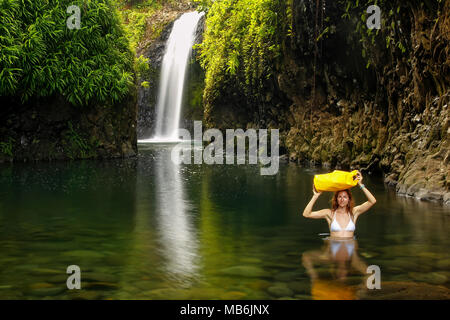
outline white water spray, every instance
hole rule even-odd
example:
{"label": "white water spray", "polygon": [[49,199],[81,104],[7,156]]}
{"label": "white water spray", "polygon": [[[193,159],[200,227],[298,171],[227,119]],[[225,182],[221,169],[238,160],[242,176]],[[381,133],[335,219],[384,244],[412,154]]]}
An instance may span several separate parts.
{"label": "white water spray", "polygon": [[166,47],[166,51],[163,59],[157,104],[156,115],[156,129],[153,139],[141,140],[137,142],[174,142],[179,141],[178,132],[179,124],[187,65],[189,60],[194,42],[197,25],[204,12],[190,12],[184,14],[175,22]]}

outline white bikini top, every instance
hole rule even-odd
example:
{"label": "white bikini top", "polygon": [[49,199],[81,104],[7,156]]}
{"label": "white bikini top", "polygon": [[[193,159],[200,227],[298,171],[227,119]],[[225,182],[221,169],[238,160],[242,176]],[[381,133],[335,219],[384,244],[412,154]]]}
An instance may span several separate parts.
{"label": "white bikini top", "polygon": [[336,213],[334,212],[333,218],[332,222],[330,226],[330,231],[334,232],[345,231],[354,231],[355,229],[355,225],[351,218],[350,214],[347,212],[349,216],[350,219],[345,229],[342,229],[337,220],[336,219]]}

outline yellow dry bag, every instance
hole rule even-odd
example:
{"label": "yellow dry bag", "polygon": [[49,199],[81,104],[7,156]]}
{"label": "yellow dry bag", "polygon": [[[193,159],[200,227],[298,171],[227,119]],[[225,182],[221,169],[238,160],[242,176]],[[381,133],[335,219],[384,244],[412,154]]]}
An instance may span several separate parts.
{"label": "yellow dry bag", "polygon": [[347,189],[356,186],[358,181],[354,179],[358,172],[357,170],[350,172],[336,170],[331,173],[316,175],[314,177],[314,185],[317,191],[321,192],[324,191],[339,191]]}

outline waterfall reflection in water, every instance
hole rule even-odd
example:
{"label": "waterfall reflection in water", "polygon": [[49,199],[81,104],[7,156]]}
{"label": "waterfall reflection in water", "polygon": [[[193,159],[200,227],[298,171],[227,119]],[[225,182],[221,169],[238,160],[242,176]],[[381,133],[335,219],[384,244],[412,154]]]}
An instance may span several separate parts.
{"label": "waterfall reflection in water", "polygon": [[160,152],[155,159],[156,181],[156,201],[157,227],[160,237],[161,250],[167,261],[165,267],[170,276],[185,281],[192,278],[196,275],[198,268],[198,245],[197,237],[195,233],[190,214],[191,207],[185,198],[179,165],[171,161],[170,152]]}

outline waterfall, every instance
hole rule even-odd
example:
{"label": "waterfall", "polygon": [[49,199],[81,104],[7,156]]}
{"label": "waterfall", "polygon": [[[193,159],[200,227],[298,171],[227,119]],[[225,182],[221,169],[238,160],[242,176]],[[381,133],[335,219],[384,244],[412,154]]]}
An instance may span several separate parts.
{"label": "waterfall", "polygon": [[195,38],[195,33],[199,20],[204,13],[195,11],[184,14],[175,22],[167,43],[162,65],[156,111],[156,128],[154,138],[146,140],[141,140],[138,142],[167,142],[179,140],[178,133],[182,102],[186,70],[191,53]]}

